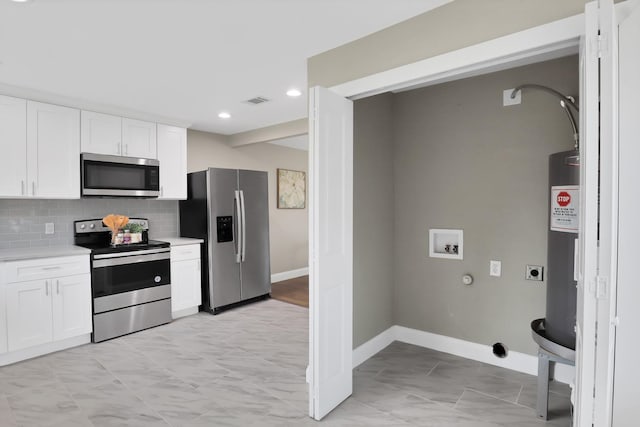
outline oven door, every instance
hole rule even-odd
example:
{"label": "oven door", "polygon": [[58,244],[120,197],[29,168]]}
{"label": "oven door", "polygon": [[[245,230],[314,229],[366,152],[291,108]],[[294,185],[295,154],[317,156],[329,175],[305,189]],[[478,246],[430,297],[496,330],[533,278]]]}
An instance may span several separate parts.
{"label": "oven door", "polygon": [[94,300],[94,314],[171,297],[170,274],[170,253],[168,249],[161,249],[94,255],[92,262],[92,292]]}
{"label": "oven door", "polygon": [[159,181],[159,162],[154,159],[144,159],[118,156],[100,155],[88,153],[81,153],[81,169],[82,197],[118,196],[125,197],[158,197],[160,188]]}

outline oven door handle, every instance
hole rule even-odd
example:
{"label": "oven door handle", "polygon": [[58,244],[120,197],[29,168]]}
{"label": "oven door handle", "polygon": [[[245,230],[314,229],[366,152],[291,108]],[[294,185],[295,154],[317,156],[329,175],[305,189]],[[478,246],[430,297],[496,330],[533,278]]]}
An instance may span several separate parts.
{"label": "oven door handle", "polygon": [[131,256],[127,256],[118,258],[98,259],[94,258],[93,265],[94,268],[108,267],[113,266],[133,264],[161,260],[170,260],[170,252],[164,252],[162,253],[158,253],[145,255]]}
{"label": "oven door handle", "polygon": [[125,252],[120,252],[104,254],[97,254],[93,256],[93,260],[112,258],[120,258],[128,256],[132,257],[133,256],[152,254],[164,253],[169,254],[170,252],[170,248],[161,248],[159,249],[151,249],[135,251]]}

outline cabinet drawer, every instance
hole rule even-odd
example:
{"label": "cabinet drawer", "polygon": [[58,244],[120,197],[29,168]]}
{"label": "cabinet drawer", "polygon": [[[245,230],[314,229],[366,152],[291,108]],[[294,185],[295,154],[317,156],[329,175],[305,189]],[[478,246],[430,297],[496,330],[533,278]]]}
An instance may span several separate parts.
{"label": "cabinet drawer", "polygon": [[78,255],[78,256],[44,258],[30,260],[7,262],[5,265],[5,278],[6,282],[19,282],[56,277],[61,277],[79,274],[90,273],[89,255]]}
{"label": "cabinet drawer", "polygon": [[200,259],[200,244],[190,244],[192,245],[174,246],[171,247],[171,261],[178,261],[194,259]]}

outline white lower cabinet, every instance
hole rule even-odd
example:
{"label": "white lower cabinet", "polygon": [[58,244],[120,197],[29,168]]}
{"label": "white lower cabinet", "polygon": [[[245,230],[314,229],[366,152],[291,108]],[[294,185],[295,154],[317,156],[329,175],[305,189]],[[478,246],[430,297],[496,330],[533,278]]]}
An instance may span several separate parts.
{"label": "white lower cabinet", "polygon": [[8,284],[6,288],[8,351],[14,351],[46,343],[52,341],[53,334],[52,323],[52,307],[49,280],[37,280],[35,281]]}
{"label": "white lower cabinet", "polygon": [[171,281],[172,297],[171,302],[173,319],[182,316],[192,314],[198,311],[198,306],[202,304],[201,291],[201,275],[200,244],[193,245],[171,246]]}
{"label": "white lower cabinet", "polygon": [[[8,262],[3,265],[5,279],[12,281],[8,283],[0,283],[0,315],[4,314],[0,320],[0,365],[62,349],[71,345],[78,345],[73,341],[92,332],[91,299],[91,280],[88,255]],[[71,338],[74,343],[67,343]]]}
{"label": "white lower cabinet", "polygon": [[55,279],[55,293],[52,289],[53,340],[60,340],[73,337],[92,332],[91,288],[90,275],[86,274]]}

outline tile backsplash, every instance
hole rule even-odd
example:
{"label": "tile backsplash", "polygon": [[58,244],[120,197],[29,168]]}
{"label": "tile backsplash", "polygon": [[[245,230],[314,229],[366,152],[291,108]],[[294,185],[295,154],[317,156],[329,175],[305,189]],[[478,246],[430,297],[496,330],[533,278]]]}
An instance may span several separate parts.
{"label": "tile backsplash", "polygon": [[[149,218],[150,238],[164,237],[174,237],[178,235],[178,201],[170,201],[134,199],[81,199],[79,200],[0,200],[0,249],[49,246],[69,244],[73,244],[73,221],[80,220],[102,218],[108,214],[113,213],[126,215],[132,217]],[[54,234],[45,234],[45,223],[54,223]]]}

